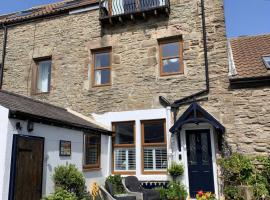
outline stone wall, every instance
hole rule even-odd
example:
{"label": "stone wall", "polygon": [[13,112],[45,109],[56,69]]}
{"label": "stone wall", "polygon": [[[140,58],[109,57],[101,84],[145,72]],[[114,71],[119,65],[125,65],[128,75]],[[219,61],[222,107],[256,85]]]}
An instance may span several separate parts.
{"label": "stone wall", "polygon": [[[6,65],[6,71],[4,79],[4,88],[26,95],[30,95],[31,87],[31,71],[35,64],[33,58],[52,55],[53,64],[52,81],[52,89],[50,95],[36,95],[32,97],[71,108],[87,115],[93,112],[100,113],[111,111],[133,110],[162,107],[157,99],[161,94],[172,101],[198,91],[204,88],[204,67],[201,23],[199,1],[171,0],[171,6],[172,10],[169,18],[162,16],[155,18],[151,17],[144,21],[140,20],[134,22],[125,22],[125,25],[101,28],[99,23],[97,10],[78,14],[59,17],[53,19],[17,26],[9,29]],[[182,35],[185,49],[184,54],[185,73],[181,75],[159,77],[158,44],[157,39],[174,35]],[[113,59],[112,72],[112,87],[92,87],[91,82],[88,78],[88,68],[91,63],[91,55],[90,50],[103,46],[112,46]],[[222,17],[221,21],[216,22],[216,26],[224,26]],[[222,67],[226,69],[226,61]]]}
{"label": "stone wall", "polygon": [[[124,25],[117,25],[101,28],[99,23],[97,10],[77,14],[58,17],[16,26],[9,29],[7,52],[4,81],[4,89],[31,96],[31,77],[32,69],[35,65],[33,58],[52,56],[53,63],[52,78],[52,89],[50,94],[38,95],[32,95],[32,97],[58,105],[71,108],[86,115],[93,113],[157,108],[161,107],[157,97],[163,96],[172,101],[190,95],[205,88],[203,43],[199,0],[171,0],[171,13],[169,18],[163,17],[150,17],[145,20],[138,20],[134,22],[124,22]],[[209,100],[201,103],[204,108],[218,119],[226,128],[226,137],[233,149],[249,153],[260,153],[269,151],[270,125],[269,99],[269,88],[230,90],[228,78],[228,60],[227,55],[223,5],[223,0],[205,0],[208,42],[210,86]],[[185,67],[184,74],[164,77],[159,76],[158,44],[157,39],[181,34],[184,42],[184,63]],[[104,87],[92,87],[88,71],[91,62],[91,50],[99,47],[112,46],[112,86]],[[179,115],[188,107],[184,106],[180,108]]]}

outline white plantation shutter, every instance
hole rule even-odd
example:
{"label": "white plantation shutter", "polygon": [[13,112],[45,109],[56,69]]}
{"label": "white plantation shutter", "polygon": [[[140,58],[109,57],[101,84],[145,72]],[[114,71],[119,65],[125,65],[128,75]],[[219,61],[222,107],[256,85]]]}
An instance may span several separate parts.
{"label": "white plantation shutter", "polygon": [[144,169],[147,170],[153,170],[154,168],[154,161],[153,159],[154,149],[150,148],[145,148],[144,151]]}
{"label": "white plantation shutter", "polygon": [[136,157],[135,148],[115,148],[114,151],[114,165],[115,163],[114,170],[117,171],[131,171],[136,169]]}
{"label": "white plantation shutter", "polygon": [[167,168],[167,153],[166,148],[156,148],[155,150],[156,166],[156,170],[162,170]]}
{"label": "white plantation shutter", "polygon": [[144,148],[144,170],[148,171],[159,170],[166,170],[167,166],[167,152],[166,148],[154,147],[146,147],[148,148]]}

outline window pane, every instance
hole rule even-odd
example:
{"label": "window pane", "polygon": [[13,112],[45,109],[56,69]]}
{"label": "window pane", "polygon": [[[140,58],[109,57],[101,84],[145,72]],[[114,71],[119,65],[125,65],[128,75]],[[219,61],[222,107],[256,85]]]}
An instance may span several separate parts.
{"label": "window pane", "polygon": [[145,148],[144,151],[144,170],[154,170],[154,165],[153,156],[154,150],[150,148]]}
{"label": "window pane", "polygon": [[167,168],[167,153],[166,148],[157,148],[155,149],[156,163],[156,170],[162,170]]}
{"label": "window pane", "polygon": [[85,164],[88,165],[97,165],[99,161],[100,153],[100,136],[96,135],[92,135],[88,134],[85,137]]}
{"label": "window pane", "polygon": [[95,68],[102,67],[106,67],[110,66],[110,53],[108,52],[106,53],[101,53],[95,54]]}
{"label": "window pane", "polygon": [[50,84],[50,80],[51,74],[50,76],[51,70],[51,60],[46,60],[48,61],[40,61],[38,64],[38,73],[37,84],[37,88],[38,92],[48,92],[49,90]]}
{"label": "window pane", "polygon": [[136,157],[135,148],[115,148],[114,151],[114,161],[115,165],[114,168],[116,171],[120,171],[135,170],[136,168]]}
{"label": "window pane", "polygon": [[106,70],[96,70],[95,73],[95,85],[99,85],[106,84],[110,83],[110,70],[108,69],[104,69]]}
{"label": "window pane", "polygon": [[134,123],[130,123],[126,122],[128,123],[119,123],[115,124],[115,144],[134,144]]}
{"label": "window pane", "polygon": [[144,143],[163,143],[165,142],[164,137],[164,122],[162,121],[158,122],[150,122],[144,123]]}
{"label": "window pane", "polygon": [[115,149],[115,156],[114,154],[115,160],[115,170],[126,170],[126,164],[127,166],[126,159],[126,150],[124,149]]}
{"label": "window pane", "polygon": [[178,56],[177,57],[179,56],[179,42],[177,42],[175,43],[162,44],[161,49],[162,47],[162,57]]}
{"label": "window pane", "polygon": [[162,60],[163,64],[163,73],[171,73],[178,72],[180,71],[180,67],[179,58],[172,58],[174,59],[170,59]]}
{"label": "window pane", "polygon": [[157,147],[148,147],[144,148],[144,170],[147,171],[159,170],[163,170],[167,169],[167,152],[166,148],[162,147],[161,148]]}

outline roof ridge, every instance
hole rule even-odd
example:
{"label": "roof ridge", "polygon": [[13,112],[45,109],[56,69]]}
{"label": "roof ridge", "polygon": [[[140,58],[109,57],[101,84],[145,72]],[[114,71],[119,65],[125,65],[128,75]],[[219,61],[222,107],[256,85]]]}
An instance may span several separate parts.
{"label": "roof ridge", "polygon": [[240,36],[232,38],[229,39],[229,41],[241,39],[252,38],[259,37],[270,36],[270,33],[264,33],[260,34],[252,35]]}
{"label": "roof ridge", "polygon": [[49,103],[38,100],[22,95],[15,93],[5,90],[2,90],[1,88],[0,92],[15,96],[28,100],[38,103],[39,103],[53,107],[58,108],[56,109],[61,109],[66,111],[68,110],[59,106],[54,105]]}

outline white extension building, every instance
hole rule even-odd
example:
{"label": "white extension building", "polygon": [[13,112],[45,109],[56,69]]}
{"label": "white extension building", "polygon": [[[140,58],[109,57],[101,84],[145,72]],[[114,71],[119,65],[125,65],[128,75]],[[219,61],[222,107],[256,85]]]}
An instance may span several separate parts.
{"label": "white extension building", "polygon": [[[88,185],[93,181],[104,181],[104,178],[109,175],[109,163],[108,144],[111,132],[97,124],[92,120],[71,111],[15,94],[4,91],[0,91],[0,133],[1,137],[0,144],[0,200],[19,199],[22,192],[28,195],[29,199],[38,199],[42,196],[48,195],[54,191],[54,187],[52,179],[52,175],[55,167],[60,165],[73,164],[81,171],[83,171]],[[92,146],[91,141],[96,141]],[[88,149],[86,153],[84,149]]]}

